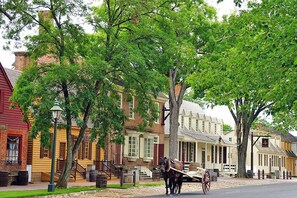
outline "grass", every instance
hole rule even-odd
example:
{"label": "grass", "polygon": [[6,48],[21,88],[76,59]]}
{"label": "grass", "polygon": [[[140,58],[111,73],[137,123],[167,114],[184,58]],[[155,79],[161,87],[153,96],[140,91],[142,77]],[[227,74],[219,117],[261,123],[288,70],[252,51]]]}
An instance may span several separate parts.
{"label": "grass", "polygon": [[[55,192],[48,192],[47,189],[42,190],[38,190],[12,191],[1,191],[0,196],[0,198],[12,198],[27,197],[44,196],[58,194],[65,194],[78,192],[87,191],[100,190],[103,188],[97,188],[93,186],[81,186],[77,187],[72,187],[65,189],[55,189]],[[108,183],[107,188],[109,188],[128,189],[134,187],[133,185],[125,185],[122,187],[121,188],[120,184],[109,184]],[[145,186],[159,186],[165,184],[162,182],[157,182],[155,183],[137,184],[136,187]]]}

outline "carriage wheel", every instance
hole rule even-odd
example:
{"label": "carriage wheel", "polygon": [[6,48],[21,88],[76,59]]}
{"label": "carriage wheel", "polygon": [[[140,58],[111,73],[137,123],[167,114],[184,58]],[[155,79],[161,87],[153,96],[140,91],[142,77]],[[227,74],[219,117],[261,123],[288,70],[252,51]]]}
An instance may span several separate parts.
{"label": "carriage wheel", "polygon": [[211,182],[210,177],[210,173],[207,171],[205,171],[205,172],[202,179],[202,185],[203,193],[206,194],[209,192],[210,188],[210,180]]}

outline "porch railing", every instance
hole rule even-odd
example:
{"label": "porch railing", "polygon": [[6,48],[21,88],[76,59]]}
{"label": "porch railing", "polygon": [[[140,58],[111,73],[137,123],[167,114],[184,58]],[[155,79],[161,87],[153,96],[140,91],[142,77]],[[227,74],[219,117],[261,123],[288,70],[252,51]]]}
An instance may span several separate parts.
{"label": "porch railing", "polygon": [[[75,160],[74,163],[71,173],[71,175],[76,181],[76,172],[78,172],[82,175],[85,180],[86,176],[86,168],[85,168],[76,161],[78,160]],[[61,173],[65,165],[65,160],[63,160],[57,159],[57,163],[56,170],[57,173]]]}
{"label": "porch railing", "polygon": [[117,176],[117,169],[113,163],[111,162],[113,161],[98,161],[94,160],[95,169],[100,173],[105,174],[111,179],[112,174],[115,174],[113,175]]}

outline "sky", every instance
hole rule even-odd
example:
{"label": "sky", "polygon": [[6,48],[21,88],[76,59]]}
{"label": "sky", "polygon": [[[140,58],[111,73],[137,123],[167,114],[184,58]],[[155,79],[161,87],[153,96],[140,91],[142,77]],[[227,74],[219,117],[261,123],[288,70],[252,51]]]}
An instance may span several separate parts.
{"label": "sky", "polygon": [[[219,118],[223,120],[225,124],[229,124],[232,128],[234,125],[234,121],[227,107],[221,106],[217,106],[213,109],[206,109],[204,110],[206,114],[210,116]],[[217,5],[217,0],[207,0],[208,3],[213,6],[217,9],[219,20],[223,15],[227,15],[234,12],[235,11],[239,9],[234,6],[233,0],[225,0]],[[22,51],[20,49],[16,49],[12,48],[12,49],[7,51],[2,49],[5,43],[5,41],[1,36],[0,39],[0,61],[3,67],[10,68],[12,68],[12,64],[14,63],[15,56],[14,58],[14,52],[18,51]],[[0,32],[5,31],[4,29]],[[92,0],[95,1],[97,0]]]}

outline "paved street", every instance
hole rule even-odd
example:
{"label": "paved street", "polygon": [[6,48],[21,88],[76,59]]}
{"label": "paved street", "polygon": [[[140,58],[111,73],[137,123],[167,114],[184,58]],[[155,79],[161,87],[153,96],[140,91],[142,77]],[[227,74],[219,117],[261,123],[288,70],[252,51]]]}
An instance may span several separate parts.
{"label": "paved street", "polygon": [[[216,198],[220,197],[229,198],[283,198],[281,197],[290,198],[296,198],[297,196],[297,183],[279,183],[277,184],[273,184],[254,186],[245,186],[233,188],[229,188],[221,189],[211,190],[207,196],[207,198]],[[204,195],[202,191],[198,191],[196,192],[190,192],[182,193],[179,197],[193,198],[199,196],[203,197]],[[152,198],[167,197],[163,195],[161,196],[146,196],[146,198]]]}

